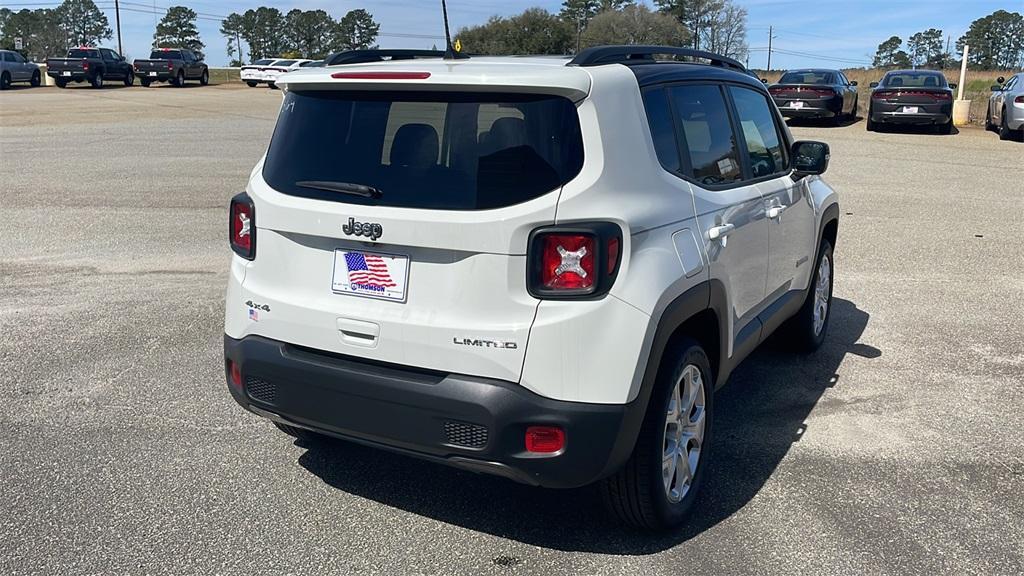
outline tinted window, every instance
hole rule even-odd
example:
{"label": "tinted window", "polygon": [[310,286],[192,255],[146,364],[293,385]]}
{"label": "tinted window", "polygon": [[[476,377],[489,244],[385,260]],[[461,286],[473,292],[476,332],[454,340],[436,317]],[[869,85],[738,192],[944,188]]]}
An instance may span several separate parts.
{"label": "tinted window", "polygon": [[3,60],[9,62],[15,62],[15,60],[13,55],[14,54],[5,52],[4,54],[3,52]]}
{"label": "tinted window", "polygon": [[655,149],[661,165],[670,172],[680,172],[681,168],[678,144],[673,126],[673,120],[666,90],[662,88],[654,88],[644,91],[644,103],[647,117]]}
{"label": "tinted window", "polygon": [[[349,203],[454,210],[483,209],[514,205],[553,191],[579,174],[584,156],[576,107],[567,99],[555,96],[454,93],[290,91],[285,98],[262,172],[268,185],[285,194]],[[372,186],[383,191],[379,200],[297,186],[302,181],[340,182]]]}
{"label": "tinted window", "polygon": [[746,145],[753,177],[758,178],[781,172],[786,169],[786,161],[774,114],[769,106],[767,99],[761,94],[749,89],[732,86],[729,89],[733,97]]}
{"label": "tinted window", "polygon": [[783,75],[779,82],[783,84],[834,84],[836,77],[832,72],[818,71],[798,71],[796,72],[788,72]]}
{"label": "tinted window", "polygon": [[108,50],[101,50],[101,53],[104,60],[109,61],[113,61],[115,60],[114,56],[112,52]]}
{"label": "tinted window", "polygon": [[182,53],[178,50],[153,50],[150,55],[150,59],[157,60],[182,60]]}
{"label": "tinted window", "polygon": [[253,65],[267,65],[272,63],[274,61],[271,59],[261,59],[254,62],[253,61]]}
{"label": "tinted window", "polygon": [[888,73],[883,79],[882,85],[886,87],[948,87],[944,74],[932,72],[904,71],[906,72]]}
{"label": "tinted window", "polygon": [[677,118],[682,131],[694,178],[705,185],[724,185],[739,181],[743,176],[728,110],[720,88],[716,86],[687,86],[676,86],[669,90]]}
{"label": "tinted window", "polygon": [[285,67],[290,66],[296,62],[296,60],[282,60],[274,62],[275,67],[276,66],[280,66]]}
{"label": "tinted window", "polygon": [[99,58],[99,53],[97,50],[85,49],[71,49],[68,53],[68,58],[76,59],[87,58]]}

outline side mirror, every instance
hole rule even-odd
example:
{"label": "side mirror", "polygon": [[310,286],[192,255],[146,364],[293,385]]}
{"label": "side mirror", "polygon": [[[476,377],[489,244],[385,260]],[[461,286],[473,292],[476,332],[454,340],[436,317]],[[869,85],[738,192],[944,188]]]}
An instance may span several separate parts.
{"label": "side mirror", "polygon": [[768,80],[765,78],[760,78],[761,82],[765,84],[768,84]]}
{"label": "side mirror", "polygon": [[1005,83],[1005,78],[1001,76],[997,78],[996,82],[1001,85]]}
{"label": "side mirror", "polygon": [[951,90],[955,90],[957,88],[957,84],[955,83],[949,83],[949,87]]}
{"label": "side mirror", "polygon": [[1001,85],[997,84],[990,87],[990,91],[995,92],[1001,92],[1003,89]]}
{"label": "side mirror", "polygon": [[858,81],[852,81],[850,85],[854,87],[858,86]]}
{"label": "side mirror", "polygon": [[830,150],[829,145],[823,142],[811,141],[797,141],[792,145],[791,154],[793,160],[794,176],[799,178],[810,175],[820,175],[827,171],[830,159]]}
{"label": "side mirror", "polygon": [[871,82],[869,85],[869,87],[874,88],[878,87],[880,83],[876,82]]}

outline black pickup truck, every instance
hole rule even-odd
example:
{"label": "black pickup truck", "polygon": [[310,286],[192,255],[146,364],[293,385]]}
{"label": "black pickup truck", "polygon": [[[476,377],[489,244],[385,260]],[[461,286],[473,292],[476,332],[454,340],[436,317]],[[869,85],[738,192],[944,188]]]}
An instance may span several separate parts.
{"label": "black pickup truck", "polygon": [[134,76],[131,64],[127,63],[117,52],[106,48],[80,47],[69,49],[66,58],[49,58],[46,62],[48,75],[54,78],[56,85],[61,88],[65,88],[69,82],[79,83],[84,82],[90,83],[93,88],[102,88],[105,80],[121,80],[125,86],[131,86],[134,82]]}
{"label": "black pickup truck", "polygon": [[169,48],[159,48],[152,51],[149,59],[135,59],[134,64],[135,73],[143,86],[148,86],[153,82],[168,82],[179,87],[184,86],[186,80],[198,80],[201,85],[207,85],[209,81],[209,74],[207,65],[203,62],[190,50]]}

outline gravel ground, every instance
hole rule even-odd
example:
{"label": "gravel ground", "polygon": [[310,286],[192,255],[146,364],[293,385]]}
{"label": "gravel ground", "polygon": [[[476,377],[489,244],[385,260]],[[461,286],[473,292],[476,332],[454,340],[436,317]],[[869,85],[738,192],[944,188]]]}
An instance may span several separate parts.
{"label": "gravel ground", "polygon": [[280,98],[278,91],[224,87],[197,88],[14,89],[0,98],[0,574],[679,574],[1020,574],[1024,562],[1024,218],[1023,146],[972,128],[952,136],[865,132],[863,121],[838,128],[797,126],[796,137],[829,141],[833,150],[828,179],[843,195],[833,321],[827,346],[811,357],[794,356],[769,345],[750,358],[717,395],[718,439],[705,492],[689,525],[664,536],[635,532],[609,522],[590,490],[564,492],[535,489],[339,442],[309,445],[296,442],[234,405],[223,384],[221,352],[223,297],[230,252],[224,239],[226,201],[240,189],[267,144]]}

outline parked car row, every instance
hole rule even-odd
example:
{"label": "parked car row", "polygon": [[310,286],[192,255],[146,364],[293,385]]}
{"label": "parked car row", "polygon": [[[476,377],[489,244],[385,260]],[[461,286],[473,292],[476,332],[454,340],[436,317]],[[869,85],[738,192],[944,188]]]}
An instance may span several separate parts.
{"label": "parked car row", "polygon": [[64,88],[70,83],[88,82],[93,88],[102,88],[105,82],[110,80],[121,81],[126,86],[132,86],[137,77],[141,85],[148,87],[152,82],[168,82],[176,86],[184,86],[187,80],[197,80],[202,86],[209,83],[208,67],[192,51],[181,49],[161,48],[153,50],[149,59],[137,59],[130,64],[119,53],[107,48],[81,47],[70,49],[66,58],[47,58],[47,74],[52,77],[59,88]]}
{"label": "parked car row", "polygon": [[276,88],[276,81],[279,76],[285,73],[302,68],[315,67],[321,67],[325,65],[324,60],[294,59],[279,58],[281,59],[264,59],[258,60],[249,65],[241,67],[240,79],[250,87],[256,87],[261,84],[265,84],[272,88]]}
{"label": "parked car row", "polygon": [[[886,126],[902,125],[929,126],[941,134],[953,133],[953,108],[955,83],[948,83],[942,72],[930,70],[894,70],[886,73],[879,82],[872,82],[866,122],[867,131],[876,131]],[[855,119],[858,111],[858,83],[848,79],[842,71],[831,69],[799,69],[785,72],[777,83],[770,85],[769,92],[783,115],[788,118],[827,119],[839,126],[846,119]],[[986,109],[986,129],[999,131],[1001,139],[1020,139],[1024,130],[1024,73],[1019,73],[1007,80],[1001,77],[993,87]]]}

